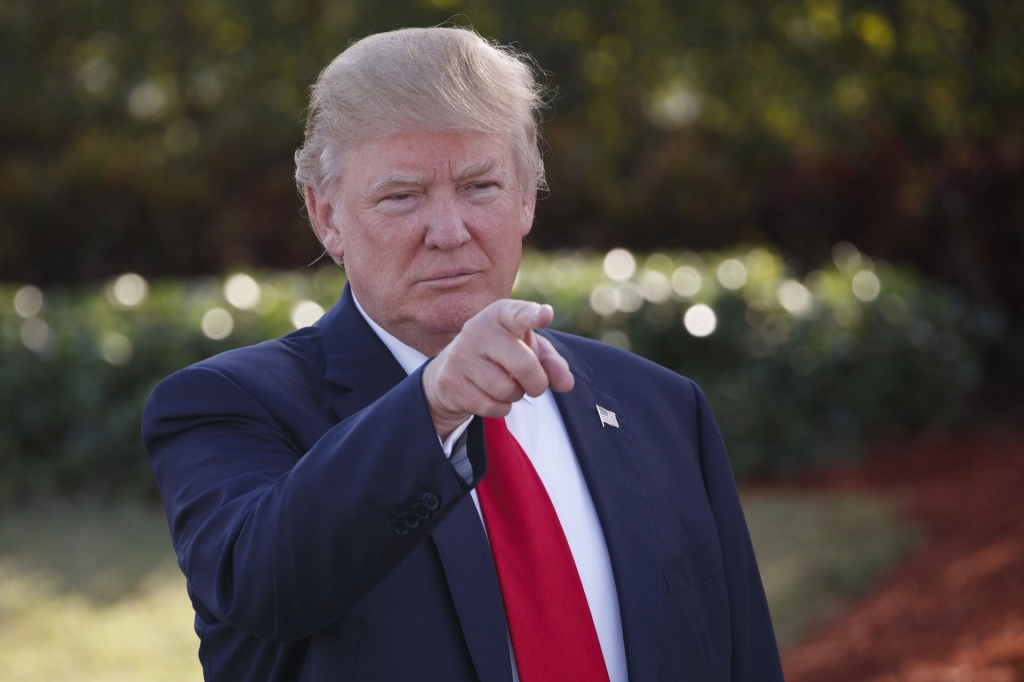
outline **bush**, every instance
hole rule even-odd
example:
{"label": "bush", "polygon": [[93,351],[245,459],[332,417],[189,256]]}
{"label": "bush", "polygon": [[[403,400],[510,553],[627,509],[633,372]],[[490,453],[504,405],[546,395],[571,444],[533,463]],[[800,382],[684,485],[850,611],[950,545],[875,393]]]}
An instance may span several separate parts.
{"label": "bush", "polygon": [[[513,294],[518,297],[549,302],[556,307],[555,327],[620,345],[699,381],[716,410],[738,474],[797,471],[824,457],[853,457],[867,437],[957,421],[966,414],[968,397],[980,378],[978,350],[996,324],[954,296],[902,269],[869,261],[850,246],[840,246],[835,262],[801,280],[788,277],[781,257],[763,248],[713,254],[650,254],[638,268],[636,256],[619,248],[604,255],[527,253]],[[93,489],[155,494],[155,484],[138,434],[143,406],[152,389],[163,376],[216,353],[281,335],[313,320],[339,296],[345,273],[333,266],[306,273],[236,273],[224,281],[213,278],[148,283],[138,275],[125,274],[101,289],[86,291],[3,286],[0,294],[0,500],[26,493]]]}

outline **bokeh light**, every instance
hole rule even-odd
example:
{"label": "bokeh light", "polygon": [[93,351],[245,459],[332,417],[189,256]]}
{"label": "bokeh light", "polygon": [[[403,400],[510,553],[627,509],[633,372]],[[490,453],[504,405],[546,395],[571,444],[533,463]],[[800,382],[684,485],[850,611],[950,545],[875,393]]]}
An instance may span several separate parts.
{"label": "bokeh light", "polygon": [[232,315],[226,310],[222,308],[212,308],[205,313],[201,322],[201,327],[204,335],[213,340],[221,340],[227,338],[233,330],[234,326],[234,321]]}
{"label": "bokeh light", "polygon": [[624,281],[630,279],[634,274],[636,270],[636,262],[635,258],[631,252],[622,248],[616,248],[609,251],[606,255],[603,262],[603,268],[606,275],[611,279],[615,281]]}
{"label": "bokeh light", "polygon": [[881,285],[878,276],[873,272],[869,270],[861,270],[854,275],[851,284],[854,295],[859,299],[863,301],[868,302],[875,300],[879,295],[881,290]]}
{"label": "bokeh light", "polygon": [[107,331],[103,333],[100,342],[100,354],[103,359],[111,365],[119,367],[127,365],[132,358],[134,350],[131,342],[125,335],[112,331]]}
{"label": "bokeh light", "polygon": [[680,297],[689,298],[694,296],[699,293],[702,287],[702,276],[696,268],[688,265],[682,265],[673,272],[671,279],[671,284],[672,288]]}
{"label": "bokeh light", "polygon": [[118,277],[115,281],[110,290],[110,296],[114,302],[126,307],[134,307],[142,303],[146,298],[148,294],[148,282],[141,276],[134,273],[127,273]]}
{"label": "bokeh light", "polygon": [[746,284],[748,277],[747,269],[741,261],[732,257],[723,261],[718,267],[716,273],[719,283],[725,288],[731,290],[736,290],[741,288]]}
{"label": "bokeh light", "polygon": [[296,329],[310,326],[317,322],[325,313],[324,308],[315,302],[308,300],[303,300],[296,303],[291,312],[290,318],[293,325]]}
{"label": "bokeh light", "polygon": [[857,248],[849,242],[841,241],[835,244],[832,249],[832,260],[836,267],[841,271],[850,273],[861,267],[865,260]]}
{"label": "bokeh light", "polygon": [[619,310],[626,313],[631,313],[637,310],[643,305],[644,299],[641,289],[638,285],[632,282],[625,282],[618,285],[615,289],[613,294],[615,307]]}
{"label": "bokeh light", "polygon": [[224,295],[228,302],[237,309],[244,310],[254,309],[259,304],[261,297],[261,288],[257,281],[249,275],[242,273],[238,273],[228,278],[224,286]]}
{"label": "bokeh light", "polygon": [[833,310],[833,316],[837,323],[842,327],[848,329],[856,328],[860,323],[863,318],[863,311],[857,301],[848,298],[837,302]]}
{"label": "bokeh light", "polygon": [[31,317],[22,323],[20,331],[20,338],[25,347],[34,352],[39,353],[43,353],[48,349],[51,335],[50,328],[46,322],[36,317]]}
{"label": "bokeh light", "polygon": [[640,277],[640,288],[642,296],[647,300],[656,303],[660,303],[668,300],[672,292],[672,288],[668,278],[659,271],[645,268]]}
{"label": "bokeh light", "polygon": [[31,285],[20,288],[16,293],[13,302],[16,313],[21,317],[27,319],[33,318],[39,314],[44,302],[44,298],[40,289]]}
{"label": "bokeh light", "polygon": [[617,329],[610,329],[603,332],[601,336],[601,341],[608,344],[627,350],[631,350],[631,343],[629,337],[624,331]]}
{"label": "bokeh light", "polygon": [[813,305],[813,297],[810,291],[802,284],[795,280],[787,280],[780,285],[777,296],[780,304],[787,312],[797,317],[803,317],[807,315],[812,311]]}
{"label": "bokeh light", "polygon": [[615,296],[615,289],[607,284],[600,284],[593,289],[589,299],[591,308],[600,315],[605,316],[611,315],[617,311]]}
{"label": "bokeh light", "polygon": [[713,309],[704,304],[697,304],[687,309],[683,317],[683,322],[684,326],[690,334],[696,337],[704,337],[708,336],[714,332],[717,326],[717,317]]}

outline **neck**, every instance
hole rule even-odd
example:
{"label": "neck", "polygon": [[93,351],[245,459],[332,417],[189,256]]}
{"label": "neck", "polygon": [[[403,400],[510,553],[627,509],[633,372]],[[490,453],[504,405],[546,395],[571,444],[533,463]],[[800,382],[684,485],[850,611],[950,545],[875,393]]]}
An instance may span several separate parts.
{"label": "neck", "polygon": [[433,334],[419,330],[418,333],[404,333],[411,330],[397,329],[389,329],[381,325],[386,331],[400,341],[428,357],[433,357],[437,355],[454,339],[458,332],[450,332]]}

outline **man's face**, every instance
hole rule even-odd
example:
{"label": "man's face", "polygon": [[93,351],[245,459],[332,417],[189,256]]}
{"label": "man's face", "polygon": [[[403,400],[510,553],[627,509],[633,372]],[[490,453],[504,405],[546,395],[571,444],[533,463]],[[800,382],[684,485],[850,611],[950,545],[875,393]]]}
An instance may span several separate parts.
{"label": "man's face", "polygon": [[332,256],[343,259],[353,293],[368,315],[398,339],[428,355],[435,355],[456,335],[466,321],[495,300],[508,297],[520,263],[522,239],[532,227],[536,191],[519,189],[511,153],[505,144],[483,133],[408,132],[362,142],[345,151],[341,176],[333,196],[314,195],[310,204],[323,245]]}

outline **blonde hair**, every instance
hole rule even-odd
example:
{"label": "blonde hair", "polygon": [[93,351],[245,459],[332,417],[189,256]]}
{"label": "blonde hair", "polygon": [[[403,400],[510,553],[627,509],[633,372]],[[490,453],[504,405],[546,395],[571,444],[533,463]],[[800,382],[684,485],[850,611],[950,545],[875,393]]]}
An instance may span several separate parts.
{"label": "blonde hair", "polygon": [[406,131],[478,131],[502,137],[511,148],[519,189],[546,188],[544,168],[539,147],[538,123],[546,89],[535,78],[532,59],[517,50],[489,42],[471,29],[442,27],[403,29],[371,35],[350,45],[321,72],[312,88],[304,143],[295,153],[295,178],[301,194],[307,185],[318,191],[328,191],[341,173],[341,158],[346,147],[360,141]]}

